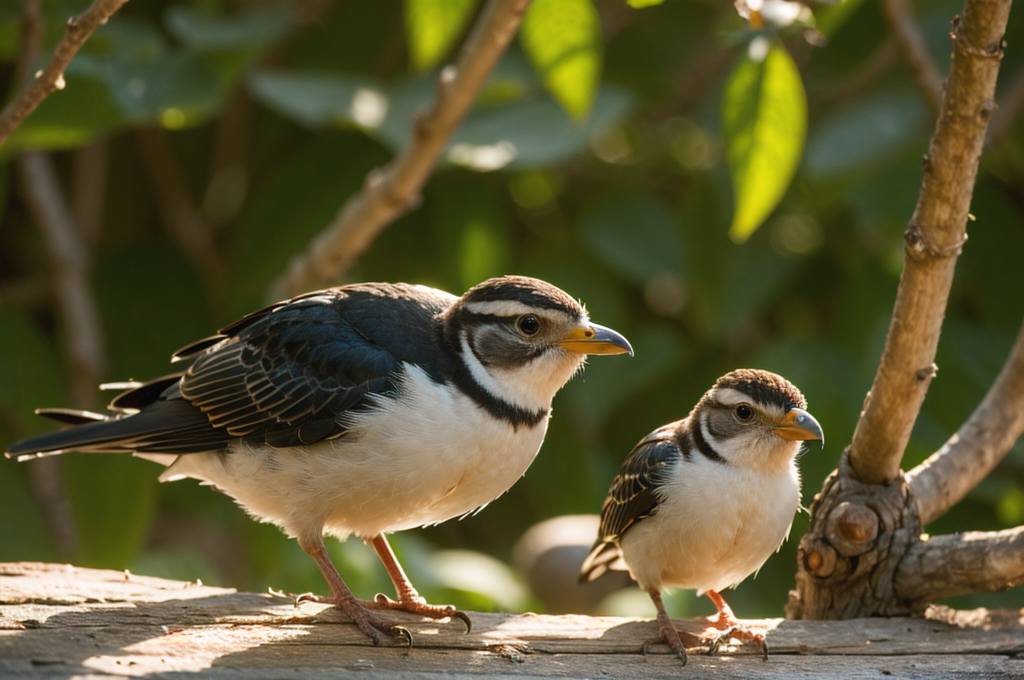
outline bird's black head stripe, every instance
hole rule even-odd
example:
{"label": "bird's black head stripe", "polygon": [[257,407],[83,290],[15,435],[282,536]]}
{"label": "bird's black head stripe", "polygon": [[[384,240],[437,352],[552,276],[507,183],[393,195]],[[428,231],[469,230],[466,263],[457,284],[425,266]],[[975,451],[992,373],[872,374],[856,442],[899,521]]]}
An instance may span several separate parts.
{"label": "bird's black head stripe", "polygon": [[582,308],[579,303],[559,288],[540,280],[517,276],[507,276],[488,280],[472,288],[462,296],[463,305],[478,302],[505,301],[517,301],[534,308],[556,310],[572,314],[582,314]]}
{"label": "bird's black head stripe", "polygon": [[702,423],[698,420],[694,419],[690,428],[695,448],[708,459],[718,463],[727,464],[727,460],[723,457],[713,448],[704,435],[702,427]]}

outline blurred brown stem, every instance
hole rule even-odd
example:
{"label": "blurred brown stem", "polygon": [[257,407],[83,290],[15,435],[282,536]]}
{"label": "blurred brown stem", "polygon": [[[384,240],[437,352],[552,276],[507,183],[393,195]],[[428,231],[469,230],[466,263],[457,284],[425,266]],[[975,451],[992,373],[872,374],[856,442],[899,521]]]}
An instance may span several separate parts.
{"label": "blurred brown stem", "polygon": [[916,504],[922,524],[927,524],[941,516],[957,503],[986,476],[1006,455],[1024,430],[1024,325],[1022,325],[1008,359],[984,399],[971,416],[942,448],[907,474],[907,481]]}
{"label": "blurred brown stem", "polygon": [[74,219],[87,246],[91,249],[98,238],[101,230],[106,202],[106,193],[108,181],[109,141],[105,138],[97,138],[90,143],[77,149],[74,153],[73,162],[72,201]]}
{"label": "blurred brown stem", "polygon": [[895,39],[899,49],[923,98],[933,114],[938,114],[943,97],[941,74],[930,54],[918,23],[913,15],[910,0],[883,0],[882,7],[891,34]]}
{"label": "blurred brown stem", "polygon": [[21,91],[0,114],[0,147],[4,144],[9,136],[21,123],[48,95],[64,87],[64,71],[74,56],[97,27],[105,23],[128,0],[95,0],[89,8],[80,14],[68,20],[65,34],[56,47],[49,63],[37,76],[25,83]]}
{"label": "blurred brown stem", "polygon": [[490,0],[460,52],[456,65],[443,70],[438,84],[435,104],[431,110],[414,121],[414,133],[408,146],[385,168],[371,171],[363,188],[343,205],[332,222],[312,240],[304,252],[295,257],[284,274],[271,284],[270,297],[279,299],[321,286],[344,273],[384,227],[416,205],[421,189],[431,174],[444,147],[475,101],[486,79],[505,51],[517,31],[530,0]]}
{"label": "blurred brown stem", "polygon": [[[71,400],[76,407],[87,408],[93,404],[96,385],[107,370],[107,362],[104,350],[99,310],[90,285],[88,252],[62,193],[51,158],[42,151],[21,153],[18,160],[23,198],[43,236],[50,259],[53,288],[71,372]],[[66,558],[74,553],[77,542],[70,506],[64,492],[57,459],[44,459],[31,466],[30,475],[34,494],[38,498],[60,554]]]}
{"label": "blurred brown stem", "polygon": [[966,239],[966,223],[988,122],[995,108],[994,95],[1002,52],[1002,41],[1011,4],[1010,0],[967,0],[962,18],[955,22],[951,68],[935,130],[924,165],[924,175],[918,201],[905,234],[905,259],[889,330],[877,372],[853,436],[850,451],[851,465],[861,481],[878,484],[895,479],[912,429],[936,368],[933,363],[957,260]]}
{"label": "blurred brown stem", "polygon": [[136,145],[154,189],[164,227],[177,246],[192,263],[204,281],[208,298],[214,308],[218,308],[223,299],[226,272],[217,252],[212,235],[212,229],[191,196],[184,173],[170,143],[166,131],[161,128],[140,129],[135,135]]}

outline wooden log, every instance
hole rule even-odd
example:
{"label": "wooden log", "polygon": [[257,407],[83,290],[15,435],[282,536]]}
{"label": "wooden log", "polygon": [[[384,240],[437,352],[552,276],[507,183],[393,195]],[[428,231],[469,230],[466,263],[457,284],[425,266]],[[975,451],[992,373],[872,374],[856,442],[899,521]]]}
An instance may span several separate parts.
{"label": "wooden log", "polygon": [[[927,618],[866,619],[846,621],[787,621],[776,619],[746,622],[766,628],[771,655],[766,663],[750,647],[740,646],[718,656],[692,655],[686,668],[662,645],[652,646],[646,656],[640,654],[641,643],[657,634],[654,621],[629,618],[471,612],[473,632],[466,635],[462,623],[401,617],[415,637],[415,648],[377,648],[335,609],[309,603],[296,607],[291,599],[112,571],[36,563],[0,563],[0,677],[31,680],[64,677],[97,678],[199,672],[210,678],[320,677],[357,674],[364,678],[413,678],[491,676],[655,678],[659,677],[778,678],[818,676],[857,677],[962,677],[965,673],[997,678],[1024,677],[1024,639],[1021,612],[931,610]],[[701,619],[676,620],[678,628],[696,633],[704,624]]]}

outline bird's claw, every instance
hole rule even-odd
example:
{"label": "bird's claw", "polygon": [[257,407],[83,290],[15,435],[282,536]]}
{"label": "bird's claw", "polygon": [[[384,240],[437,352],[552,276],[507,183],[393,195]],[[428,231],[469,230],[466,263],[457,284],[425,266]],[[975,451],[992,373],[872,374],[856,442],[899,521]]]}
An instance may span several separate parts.
{"label": "bird's claw", "polygon": [[304,603],[309,602],[321,604],[329,604],[336,605],[338,600],[334,597],[323,596],[310,592],[306,592],[295,597],[295,606],[297,607]]}
{"label": "bird's claw", "polygon": [[472,631],[472,623],[470,617],[464,612],[451,605],[429,605],[424,598],[417,596],[405,599],[394,600],[382,593],[378,593],[373,599],[372,604],[379,609],[399,610],[434,619],[460,619],[466,626],[466,635]]}
{"label": "bird's claw", "polygon": [[713,656],[717,654],[722,646],[734,638],[743,641],[748,640],[752,642],[761,650],[763,660],[767,662],[769,653],[766,638],[763,632],[737,625],[717,635],[706,638],[708,654]]}
{"label": "bird's claw", "polygon": [[[664,644],[672,650],[680,660],[685,667],[688,660],[687,649],[678,635],[675,636],[662,634],[659,637],[651,638],[643,642],[641,649],[642,656],[647,656],[648,650],[651,645],[660,644]],[[675,641],[670,640],[674,637]]]}

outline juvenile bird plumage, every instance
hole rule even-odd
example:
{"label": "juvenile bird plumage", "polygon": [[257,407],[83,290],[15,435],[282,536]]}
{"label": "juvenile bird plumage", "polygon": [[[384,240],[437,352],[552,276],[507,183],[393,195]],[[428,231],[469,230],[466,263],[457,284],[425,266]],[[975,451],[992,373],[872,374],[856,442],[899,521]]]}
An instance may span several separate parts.
{"label": "juvenile bird plumage", "polygon": [[660,594],[667,588],[687,588],[709,596],[719,611],[701,638],[714,644],[723,634],[756,640],[767,654],[763,634],[743,629],[718,591],[735,586],[758,569],[784,542],[800,503],[800,481],[796,461],[802,440],[823,440],[822,428],[806,410],[806,401],[798,389],[782,377],[763,370],[741,369],[720,377],[685,419],[662,426],[645,437],[629,453],[613,481],[602,508],[599,538],[581,566],[580,582],[594,580],[610,569],[628,570],[642,589],[649,593],[658,611],[659,637],[685,661],[687,648],[667,615]]}

